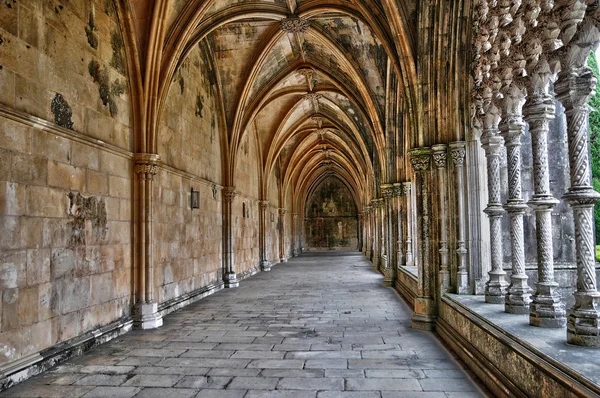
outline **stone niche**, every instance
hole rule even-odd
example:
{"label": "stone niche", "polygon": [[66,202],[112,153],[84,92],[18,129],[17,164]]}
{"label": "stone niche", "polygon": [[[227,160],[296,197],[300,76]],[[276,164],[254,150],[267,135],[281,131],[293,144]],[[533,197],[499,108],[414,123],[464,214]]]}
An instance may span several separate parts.
{"label": "stone niche", "polygon": [[326,249],[331,250],[341,250],[356,249],[358,244],[358,219],[355,201],[349,189],[341,180],[332,176],[322,181],[310,195],[305,206],[305,233],[306,245],[309,249],[318,250]]}

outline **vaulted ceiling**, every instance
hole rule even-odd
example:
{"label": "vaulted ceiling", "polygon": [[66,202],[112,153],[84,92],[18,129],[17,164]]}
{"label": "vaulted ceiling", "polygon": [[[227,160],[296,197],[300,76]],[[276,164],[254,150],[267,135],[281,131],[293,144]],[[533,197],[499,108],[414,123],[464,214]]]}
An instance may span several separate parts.
{"label": "vaulted ceiling", "polygon": [[415,9],[413,1],[341,0],[212,0],[174,0],[165,11],[165,33],[159,89],[159,105],[165,98],[176,71],[194,46],[201,45],[210,57],[222,107],[222,124],[225,128],[231,182],[235,180],[235,155],[245,134],[256,134],[262,161],[262,175],[268,176],[276,167],[284,188],[305,197],[310,189],[327,175],[334,174],[346,183],[358,199],[375,184],[374,179],[383,172],[391,92],[394,99],[411,96],[409,81],[414,74],[414,39]]}

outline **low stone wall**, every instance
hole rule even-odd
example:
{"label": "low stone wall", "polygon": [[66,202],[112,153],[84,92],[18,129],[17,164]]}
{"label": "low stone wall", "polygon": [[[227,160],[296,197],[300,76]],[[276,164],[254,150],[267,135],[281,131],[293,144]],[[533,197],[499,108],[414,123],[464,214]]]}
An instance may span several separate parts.
{"label": "low stone wall", "polygon": [[399,267],[397,274],[397,279],[395,283],[395,288],[401,295],[410,305],[412,307],[414,307],[414,298],[416,298],[418,281],[416,276],[404,267]]}

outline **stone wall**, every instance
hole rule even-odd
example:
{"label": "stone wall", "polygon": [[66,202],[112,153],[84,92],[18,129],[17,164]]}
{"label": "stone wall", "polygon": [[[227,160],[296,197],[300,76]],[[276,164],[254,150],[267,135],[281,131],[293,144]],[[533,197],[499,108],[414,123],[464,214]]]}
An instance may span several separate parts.
{"label": "stone wall", "polygon": [[0,248],[0,288],[1,292],[0,365],[15,361],[129,315],[131,299],[131,206],[132,186],[130,109],[121,38],[112,1],[56,3],[23,0],[0,5]]}
{"label": "stone wall", "polygon": [[[222,272],[222,227],[220,182],[222,178],[221,167],[220,127],[218,121],[219,112],[214,90],[214,73],[206,55],[206,49],[202,43],[192,50],[177,72],[170,88],[161,117],[158,145],[158,150],[163,166],[155,178],[153,204],[154,251],[153,256],[156,296],[159,303],[176,298],[181,295],[217,282]],[[190,197],[192,188],[200,193],[200,209],[191,209]]]}

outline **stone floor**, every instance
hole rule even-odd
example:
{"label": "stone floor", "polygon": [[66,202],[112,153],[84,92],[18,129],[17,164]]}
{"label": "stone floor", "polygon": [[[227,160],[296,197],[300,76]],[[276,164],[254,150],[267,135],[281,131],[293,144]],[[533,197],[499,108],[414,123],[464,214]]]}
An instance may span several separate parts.
{"label": "stone floor", "polygon": [[0,395],[8,397],[196,397],[200,398],[217,397],[285,397],[318,398],[341,397],[465,398],[487,396],[431,333],[409,329],[410,309],[392,289],[382,287],[382,279],[358,253],[331,253],[305,254],[285,264],[279,264],[269,273],[261,273],[241,282],[239,288],[220,291],[166,317],[162,328],[149,331],[133,331],[9,390]]}

